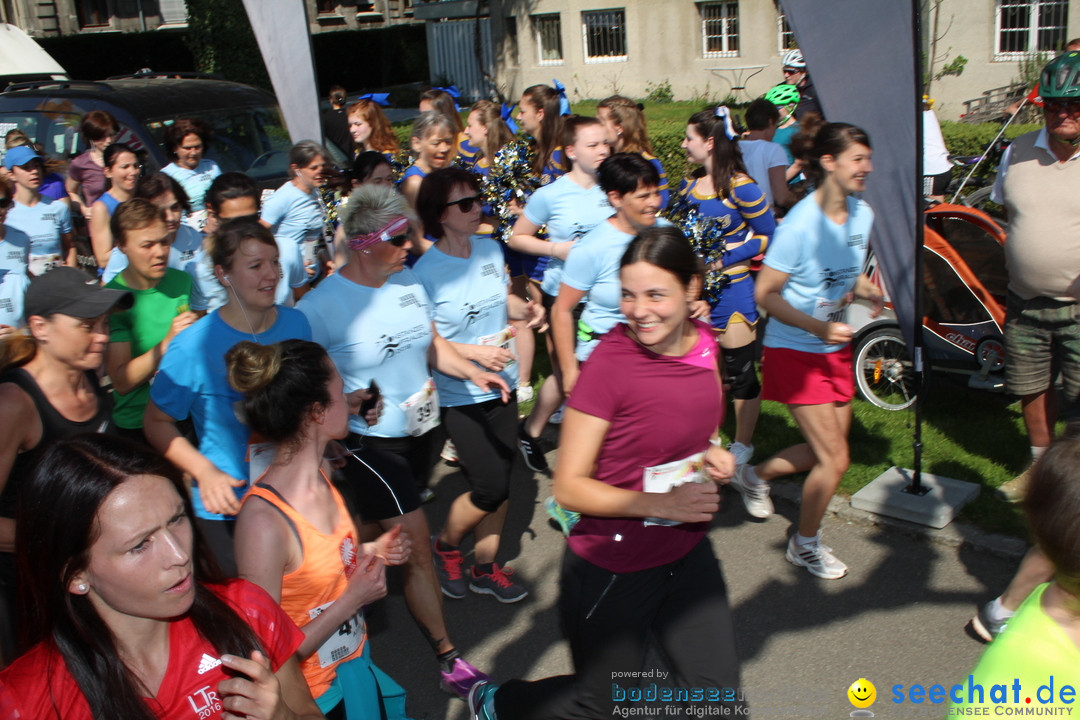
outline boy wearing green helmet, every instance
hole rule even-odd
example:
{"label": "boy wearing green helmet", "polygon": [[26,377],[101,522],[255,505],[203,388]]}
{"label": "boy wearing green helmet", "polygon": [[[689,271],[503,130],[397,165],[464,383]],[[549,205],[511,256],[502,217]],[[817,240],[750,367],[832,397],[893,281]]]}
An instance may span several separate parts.
{"label": "boy wearing green helmet", "polygon": [[799,126],[795,118],[794,111],[800,100],[800,94],[798,88],[793,84],[782,83],[773,87],[765,94],[764,99],[777,106],[780,113],[780,119],[777,125],[777,129],[772,141],[782,146],[786,155],[789,166],[793,164],[795,160],[790,151],[791,140],[798,130]]}

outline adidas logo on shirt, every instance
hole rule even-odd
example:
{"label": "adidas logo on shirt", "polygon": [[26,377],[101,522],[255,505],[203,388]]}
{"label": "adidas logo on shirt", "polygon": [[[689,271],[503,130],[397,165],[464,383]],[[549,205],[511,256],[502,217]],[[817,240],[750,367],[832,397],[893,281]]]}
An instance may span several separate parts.
{"label": "adidas logo on shirt", "polygon": [[204,653],[200,661],[198,668],[198,674],[201,675],[223,664],[220,659],[213,657],[208,654]]}

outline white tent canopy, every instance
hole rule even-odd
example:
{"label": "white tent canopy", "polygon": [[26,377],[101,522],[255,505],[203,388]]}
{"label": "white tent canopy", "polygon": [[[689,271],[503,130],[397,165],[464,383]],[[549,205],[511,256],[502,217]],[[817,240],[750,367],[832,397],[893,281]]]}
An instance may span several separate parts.
{"label": "white tent canopy", "polygon": [[39,78],[66,79],[68,76],[66,70],[38,45],[30,36],[14,25],[3,23],[0,27],[0,76],[12,81],[17,81],[20,76]]}

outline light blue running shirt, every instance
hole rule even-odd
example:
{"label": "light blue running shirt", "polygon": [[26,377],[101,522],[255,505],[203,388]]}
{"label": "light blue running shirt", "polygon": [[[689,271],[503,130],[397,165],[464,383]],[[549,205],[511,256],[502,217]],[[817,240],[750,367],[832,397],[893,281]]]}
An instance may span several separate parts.
{"label": "light blue running shirt", "polygon": [[[536,225],[546,225],[550,242],[557,243],[573,241],[578,239],[615,213],[598,184],[588,189],[582,188],[567,175],[563,175],[551,183],[537,190],[529,199],[524,210],[525,217]],[[552,257],[547,264],[540,288],[550,295],[556,295],[561,282],[564,264],[563,260]]]}
{"label": "light blue running shirt", "polygon": [[[441,251],[438,242],[418,259],[413,269],[433,303],[436,327],[440,335],[450,342],[478,345],[505,345],[517,354],[510,343],[513,336],[507,313],[507,287],[509,281],[501,248],[495,241],[475,234],[471,239],[472,251],[469,258],[453,257]],[[442,408],[480,403],[501,397],[500,390],[485,391],[467,381],[449,376],[434,370]],[[516,385],[517,364],[510,363],[499,373],[511,388]]]}
{"label": "light blue running shirt", "polygon": [[425,290],[413,272],[407,268],[389,277],[381,288],[373,288],[355,283],[339,274],[329,276],[299,302],[297,308],[306,315],[312,326],[313,339],[326,349],[343,379],[346,393],[370,386],[373,379],[377,382],[383,398],[383,411],[377,424],[370,426],[358,415],[349,416],[349,428],[354,433],[379,437],[397,438],[409,435],[406,413],[399,405],[422,390],[431,375],[428,369],[428,349],[432,341],[433,308]]}
{"label": "light blue running shirt", "polygon": [[[619,267],[622,256],[635,236],[618,231],[609,221],[605,221],[585,235],[572,250],[567,259],[562,283],[587,294],[581,322],[586,325],[597,335],[606,334],[617,324],[626,320],[620,309],[621,299],[621,285],[619,275]],[[574,354],[580,362],[585,362],[601,338],[597,337],[587,341],[578,340]],[[666,219],[657,218],[656,227],[671,225]]]}
{"label": "light blue running shirt", "polygon": [[[845,296],[852,290],[864,264],[874,215],[868,204],[851,196],[847,197],[848,219],[844,225],[839,225],[826,217],[818,203],[815,192],[796,204],[778,227],[764,259],[764,264],[790,276],[781,293],[781,297],[798,310],[821,320],[842,317]],[[832,353],[845,348],[843,344],[828,345],[807,331],[773,319],[767,325],[764,341],[766,347],[783,348],[813,353]]]}
{"label": "light blue running shirt", "polygon": [[29,247],[28,264],[30,272],[34,277],[42,274],[53,267],[64,263],[61,235],[72,233],[72,224],[69,208],[64,203],[42,196],[34,206],[28,206],[14,200],[5,220],[7,239],[18,244],[25,244]]}

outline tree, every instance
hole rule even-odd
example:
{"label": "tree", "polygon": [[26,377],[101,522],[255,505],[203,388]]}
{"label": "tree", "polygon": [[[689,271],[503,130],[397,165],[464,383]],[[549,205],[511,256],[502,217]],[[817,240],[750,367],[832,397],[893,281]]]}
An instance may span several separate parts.
{"label": "tree", "polygon": [[[950,30],[953,18],[949,17],[948,26],[939,33],[940,10],[944,0],[925,0],[923,4],[923,14],[932,14],[932,27],[929,39],[929,57],[923,56],[926,61],[924,75],[924,94],[930,95],[932,82],[947,76],[957,76],[961,75],[968,61],[966,57],[959,55],[950,60],[949,55],[952,49],[948,48],[939,54],[938,44]],[[935,71],[935,67],[939,62],[943,65],[940,69]]]}
{"label": "tree", "polygon": [[241,82],[269,89],[271,84],[242,0],[187,0],[189,29],[185,39],[195,59],[197,69],[202,72],[217,73],[232,81]]}

